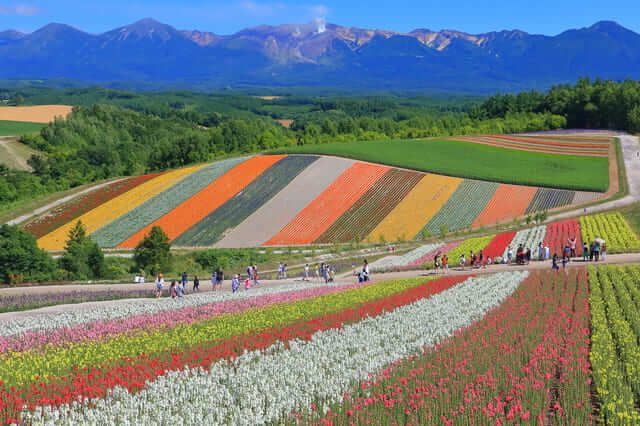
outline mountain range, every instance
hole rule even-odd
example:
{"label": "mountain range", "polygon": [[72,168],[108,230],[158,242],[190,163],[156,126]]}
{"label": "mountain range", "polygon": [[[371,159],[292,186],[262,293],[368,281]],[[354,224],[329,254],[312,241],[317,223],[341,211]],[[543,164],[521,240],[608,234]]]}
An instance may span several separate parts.
{"label": "mountain range", "polygon": [[544,88],[553,84],[574,82],[579,77],[597,77],[616,80],[640,78],[640,35],[613,22],[602,21],[586,28],[568,30],[554,36],[536,35],[517,30],[470,34],[461,31],[418,29],[405,33],[386,30],[353,28],[317,21],[309,23],[253,27],[228,36],[193,30],[179,30],[150,18],[100,34],[91,34],[67,25],[53,23],[28,34],[11,30],[0,32],[0,79],[67,79],[91,83],[158,84],[186,88],[215,88],[247,86],[322,87],[375,90],[419,90],[477,92]]}

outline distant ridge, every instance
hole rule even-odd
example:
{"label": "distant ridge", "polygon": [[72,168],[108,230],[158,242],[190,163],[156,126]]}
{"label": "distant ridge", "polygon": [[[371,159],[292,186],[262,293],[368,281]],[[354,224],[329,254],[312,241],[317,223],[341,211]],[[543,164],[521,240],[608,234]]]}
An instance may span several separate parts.
{"label": "distant ridge", "polygon": [[239,85],[274,86],[302,86],[389,90],[400,89],[482,92],[546,87],[558,83],[572,82],[581,77],[596,77],[619,80],[640,78],[640,35],[611,21],[600,21],[589,27],[569,30],[555,36],[536,35],[517,30],[471,34],[454,30],[433,31],[423,28],[404,33],[388,30],[347,27],[319,21],[303,24],[266,25],[245,29],[229,36],[195,30],[179,30],[149,18],[100,34],[90,34],[64,24],[53,23],[29,34],[9,30],[0,32],[0,79],[68,79],[96,83],[118,82],[123,83],[168,84],[188,88],[200,87],[217,88]]}

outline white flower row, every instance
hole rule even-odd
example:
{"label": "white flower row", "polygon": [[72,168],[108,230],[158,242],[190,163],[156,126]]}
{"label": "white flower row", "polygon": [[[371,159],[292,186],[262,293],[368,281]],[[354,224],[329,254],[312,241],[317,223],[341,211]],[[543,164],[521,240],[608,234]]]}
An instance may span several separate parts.
{"label": "white flower row", "polygon": [[327,405],[340,402],[344,394],[353,386],[397,360],[416,354],[450,336],[457,330],[479,319],[509,296],[526,276],[526,272],[507,272],[483,278],[473,278],[443,292],[374,318],[368,318],[344,328],[317,332],[310,341],[291,341],[287,350],[281,342],[265,350],[245,353],[230,364],[226,362],[215,363],[209,370],[197,369],[169,373],[159,378],[137,394],[130,394],[122,388],[115,389],[107,397],[57,408],[39,407],[34,413],[25,413],[26,424],[87,425],[121,424],[170,425],[215,425],[220,424],[253,425],[277,422],[294,411],[307,410],[315,400]]}
{"label": "white flower row", "polygon": [[444,245],[443,243],[433,243],[431,244],[423,245],[403,255],[397,256],[387,256],[372,263],[370,267],[372,271],[380,271],[395,267],[402,267],[406,266]]}
{"label": "white flower row", "polygon": [[174,300],[170,298],[129,300],[125,302],[107,303],[99,305],[88,304],[85,309],[77,305],[73,311],[53,313],[40,313],[34,312],[33,315],[4,321],[0,325],[0,336],[12,336],[28,332],[52,330],[100,321],[112,320],[142,314],[150,314],[180,309],[187,307],[195,307],[225,301],[242,299],[317,287],[323,287],[327,284],[309,283],[303,283],[287,284],[274,287],[255,287],[248,291],[241,291],[234,294],[226,291],[206,292],[188,295],[183,298]]}
{"label": "white flower row", "polygon": [[[512,248],[514,257],[518,247],[521,243],[525,251],[527,248],[531,249],[532,257],[537,256],[537,251],[538,245],[544,241],[546,234],[546,225],[538,226],[518,231],[509,246]],[[508,246],[503,253],[503,258],[506,258],[508,253]]]}

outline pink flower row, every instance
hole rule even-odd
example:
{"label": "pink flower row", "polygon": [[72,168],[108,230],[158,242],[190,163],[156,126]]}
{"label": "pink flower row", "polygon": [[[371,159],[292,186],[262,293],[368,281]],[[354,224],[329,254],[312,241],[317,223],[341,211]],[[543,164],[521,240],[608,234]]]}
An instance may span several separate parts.
{"label": "pink flower row", "polygon": [[187,307],[171,311],[166,311],[150,314],[144,314],[112,320],[101,321],[53,330],[32,332],[6,337],[0,336],[0,353],[29,351],[46,345],[61,346],[71,343],[103,339],[122,334],[132,334],[161,328],[170,329],[180,325],[190,324],[223,314],[237,313],[253,308],[259,308],[278,303],[287,303],[343,291],[362,286],[362,284],[350,284],[348,285],[321,287],[271,294],[262,295],[238,300],[229,300],[193,307]]}

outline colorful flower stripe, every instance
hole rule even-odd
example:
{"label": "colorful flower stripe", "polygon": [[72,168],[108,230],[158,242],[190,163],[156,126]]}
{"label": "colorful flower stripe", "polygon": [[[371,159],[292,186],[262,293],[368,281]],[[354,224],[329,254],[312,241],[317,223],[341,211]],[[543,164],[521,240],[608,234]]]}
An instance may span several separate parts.
{"label": "colorful flower stripe", "polygon": [[391,241],[411,239],[418,234],[421,230],[441,208],[456,190],[463,180],[459,178],[427,174],[421,180],[413,189],[369,235],[368,239],[372,241],[379,241],[383,239]]}
{"label": "colorful flower stripe", "polygon": [[580,225],[582,240],[590,243],[596,238],[603,238],[606,242],[608,253],[614,253],[634,251],[640,251],[640,240],[623,217],[621,213],[617,212],[613,213],[607,213],[585,216],[580,216]]}
{"label": "colorful flower stripe", "polygon": [[287,304],[279,304],[234,314],[221,315],[187,325],[180,324],[170,329],[149,330],[129,336],[118,336],[102,341],[89,341],[66,345],[61,347],[49,346],[33,351],[3,354],[0,358],[0,380],[8,384],[25,385],[31,382],[35,376],[40,376],[44,382],[50,377],[66,376],[75,369],[112,362],[125,358],[130,358],[142,354],[159,354],[187,347],[198,346],[210,341],[227,339],[234,336],[259,331],[270,326],[282,325],[301,319],[338,311],[357,304],[379,299],[423,283],[424,279],[398,282],[394,285],[380,283],[308,300],[302,300]]}
{"label": "colorful flower stripe", "polygon": [[478,136],[474,137],[457,137],[449,139],[470,142],[499,147],[527,151],[549,153],[554,154],[577,155],[608,156],[608,148],[601,147],[600,144],[588,144],[584,147],[576,146],[576,143],[572,141],[562,142],[550,142],[543,140],[533,140],[527,141],[520,139],[505,140],[495,136]]}
{"label": "colorful flower stripe", "polygon": [[[142,384],[152,381],[167,372],[200,367],[206,368],[219,359],[232,360],[246,351],[264,349],[278,342],[287,342],[293,340],[310,340],[316,332],[336,328],[359,321],[367,317],[375,317],[383,313],[444,291],[465,280],[465,276],[447,278],[424,284],[374,302],[367,303],[338,312],[298,321],[282,327],[269,328],[257,334],[239,335],[221,343],[213,343],[184,351],[157,357],[151,357],[145,354],[121,364],[104,368],[93,367],[76,372],[67,380],[29,386],[22,396],[27,405],[35,404],[56,406],[85,398],[105,397],[109,390],[119,385],[130,392],[140,390]],[[57,394],[60,398],[51,398]],[[46,395],[46,402],[41,398]]]}
{"label": "colorful flower stripe", "polygon": [[75,219],[103,203],[108,201],[157,176],[161,173],[154,173],[145,175],[122,179],[77,197],[45,214],[25,225],[24,229],[36,237],[39,238],[53,231],[57,228]]}
{"label": "colorful flower stripe", "polygon": [[314,156],[288,156],[275,164],[263,173],[236,195],[208,216],[190,228],[174,240],[174,245],[192,247],[211,246],[217,242],[231,229],[236,227],[255,211],[286,187],[288,183],[320,157]]}
{"label": "colorful flower stripe", "polygon": [[[465,240],[453,249],[446,253],[449,259],[449,266],[456,266],[460,265],[460,256],[464,254],[466,259],[467,265],[470,261],[470,255],[472,251],[478,256],[480,251],[485,249],[494,238],[494,235],[476,237]],[[486,255],[484,259],[486,261],[487,257]]]}
{"label": "colorful flower stripe", "polygon": [[[278,343],[263,350],[250,352],[240,355],[231,363],[220,361],[212,365],[210,369],[187,369],[162,376],[134,395],[123,388],[117,388],[106,397],[57,408],[41,407],[33,414],[26,414],[26,422],[30,424],[45,424],[49,422],[105,424],[168,424],[180,421],[184,424],[259,424],[278,422],[288,417],[291,412],[306,408],[314,398],[328,405],[339,401],[351,384],[359,381],[401,358],[417,353],[451,335],[459,328],[470,324],[498,305],[515,290],[525,274],[498,274],[481,280],[470,279],[461,284],[430,297],[339,329],[332,329],[316,332],[309,341],[293,341],[286,345]],[[169,410],[162,410],[167,401],[181,401]]]}
{"label": "colorful flower stripe", "polygon": [[576,238],[576,247],[577,253],[582,253],[582,241],[580,233],[580,226],[578,220],[572,219],[563,221],[555,222],[547,226],[543,246],[548,246],[551,254],[556,253],[561,254],[571,238]]}
{"label": "colorful flower stripe", "polygon": [[449,242],[440,247],[436,250],[434,250],[415,260],[408,265],[411,267],[419,267],[433,261],[437,253],[448,253],[453,250],[461,244],[462,240],[457,241]]}
{"label": "colorful flower stripe", "polygon": [[512,241],[516,235],[516,232],[507,232],[496,235],[483,251],[483,254],[487,257],[494,259],[502,257],[505,251]]}
{"label": "colorful flower stripe", "polygon": [[284,155],[274,155],[272,156],[260,156],[254,157],[236,166],[210,184],[201,191],[153,223],[143,228],[123,242],[117,246],[121,248],[135,248],[140,241],[147,235],[153,226],[160,226],[172,241],[173,240],[213,212],[244,188],[267,169],[285,157]]}
{"label": "colorful flower stripe", "polygon": [[408,266],[417,260],[443,246],[443,243],[433,243],[431,244],[423,245],[401,256],[388,256],[371,263],[370,268],[373,271],[387,271]]}
{"label": "colorful flower stripe", "polygon": [[356,240],[364,240],[381,220],[405,197],[422,178],[422,174],[398,169],[391,169],[381,178],[352,206],[325,231],[321,236],[316,239],[315,243],[335,243]]}
{"label": "colorful flower stripe", "polygon": [[19,335],[7,337],[0,337],[0,352],[23,352],[47,345],[54,346],[59,346],[91,340],[101,340],[112,336],[152,330],[173,328],[179,324],[186,325],[218,315],[243,312],[249,309],[263,307],[278,303],[287,303],[295,301],[343,291],[359,287],[361,283],[337,286],[322,286],[276,293],[269,293],[254,297],[252,291],[246,299],[226,300],[205,305],[180,308],[169,311],[131,316],[126,318],[107,321],[101,321],[53,330],[45,332],[29,332]]}
{"label": "colorful flower stripe", "polygon": [[464,180],[455,192],[440,211],[428,222],[424,229],[431,235],[439,235],[444,229],[448,232],[463,229],[469,227],[491,199],[498,188],[499,184],[490,182],[485,182],[470,180]]}
{"label": "colorful flower stripe", "polygon": [[349,167],[355,162],[350,160],[328,157],[321,157],[303,171],[275,196],[252,214],[244,221],[224,236],[217,245],[221,247],[257,247],[263,244],[290,222],[310,203],[316,198]]}
{"label": "colorful flower stripe", "polygon": [[209,292],[190,295],[184,298],[178,304],[166,298],[158,299],[150,299],[142,301],[133,301],[123,304],[104,306],[93,306],[89,309],[76,310],[60,313],[39,314],[3,322],[0,328],[0,335],[5,337],[21,335],[26,333],[40,331],[50,333],[54,330],[88,324],[99,321],[108,321],[132,316],[165,312],[191,307],[201,306],[214,303],[257,297],[291,291],[298,289],[303,289],[319,287],[326,285],[315,283],[296,283],[267,288],[257,287],[248,292],[243,291],[234,294],[229,292]]}
{"label": "colorful flower stripe", "polygon": [[432,350],[394,365],[375,378],[366,380],[345,397],[345,402],[326,416],[321,411],[304,418],[310,424],[366,424],[517,425],[593,425],[588,355],[589,347],[589,307],[587,300],[586,273],[574,270],[567,275],[544,273],[529,277],[510,298],[480,321],[458,333]]}
{"label": "colorful flower stripe", "polygon": [[[510,245],[513,251],[514,256],[519,245],[522,245],[524,249],[531,249],[532,257],[536,258],[539,244],[544,242],[546,231],[546,226],[542,225],[522,230],[517,232]],[[507,257],[508,251],[508,246],[503,253],[502,257]]]}
{"label": "colorful flower stripe", "polygon": [[536,193],[531,203],[526,210],[526,214],[550,210],[571,204],[575,196],[575,191],[561,190],[543,188],[539,188]]}
{"label": "colorful flower stripe", "polygon": [[320,236],[334,222],[370,189],[372,185],[388,171],[390,167],[361,163],[357,163],[348,169],[319,196],[297,215],[295,219],[288,224],[276,235],[263,245],[281,245],[310,244]]}
{"label": "colorful flower stripe", "polygon": [[537,191],[535,187],[501,184],[485,208],[475,220],[471,227],[491,226],[508,221],[523,216],[527,208],[531,203]]}
{"label": "colorful flower stripe", "polygon": [[247,157],[225,160],[211,164],[194,172],[163,192],[152,198],[93,233],[91,238],[102,247],[112,247],[116,246],[144,227],[155,221],[177,207],[233,167],[247,159]]}
{"label": "colorful flower stripe", "polygon": [[[88,234],[91,234],[104,225],[116,219],[167,189],[183,178],[205,166],[199,165],[164,173],[102,204],[77,218],[82,221]],[[39,239],[37,244],[42,248],[48,250],[62,250],[65,245],[69,232],[77,221],[72,221]]]}
{"label": "colorful flower stripe", "polygon": [[591,288],[590,303],[591,308],[592,340],[590,359],[593,365],[593,374],[600,410],[599,415],[601,424],[612,425],[640,425],[640,413],[638,409],[640,390],[640,349],[637,341],[640,336],[640,294],[638,294],[638,279],[640,279],[640,269],[635,266],[630,268],[608,267],[589,267],[589,283]]}

